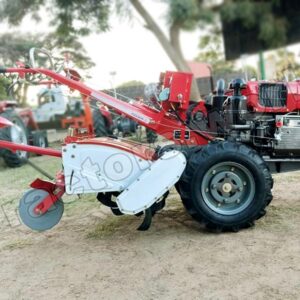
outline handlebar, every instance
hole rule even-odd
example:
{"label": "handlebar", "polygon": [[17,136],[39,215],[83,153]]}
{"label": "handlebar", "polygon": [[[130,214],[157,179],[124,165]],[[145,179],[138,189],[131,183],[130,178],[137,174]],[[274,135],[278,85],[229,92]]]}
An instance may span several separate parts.
{"label": "handlebar", "polygon": [[51,69],[54,70],[54,65],[52,57],[50,53],[50,52],[45,49],[37,48],[31,48],[29,52],[29,56],[30,62],[31,67],[35,68],[37,67],[36,64],[35,57],[37,53],[40,53],[45,55],[49,58]]}

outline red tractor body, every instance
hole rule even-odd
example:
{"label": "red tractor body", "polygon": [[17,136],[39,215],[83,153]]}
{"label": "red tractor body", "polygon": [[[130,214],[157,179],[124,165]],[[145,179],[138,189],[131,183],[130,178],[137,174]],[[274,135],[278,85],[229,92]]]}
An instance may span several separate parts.
{"label": "red tractor body", "polygon": [[[35,230],[46,230],[57,224],[63,214],[63,204],[60,198],[64,193],[75,194],[96,192],[98,201],[110,208],[115,215],[130,214],[140,215],[144,213],[145,219],[139,229],[144,230],[148,228],[155,212],[163,208],[170,188],[175,184],[186,209],[195,220],[202,222],[210,229],[221,231],[236,231],[250,226],[265,214],[265,210],[271,201],[273,182],[269,166],[275,166],[276,171],[280,171],[298,167],[300,160],[300,144],[299,83],[247,82],[236,78],[226,90],[224,81],[218,80],[216,93],[204,101],[192,104],[189,100],[192,74],[180,72],[167,72],[160,77],[160,82],[150,95],[152,105],[142,101],[124,102],[100,91],[93,89],[69,76],[64,76],[48,69],[40,68],[22,68],[0,68],[1,73],[17,73],[24,77],[26,73],[42,75],[79,92],[85,97],[85,105],[90,100],[99,102],[125,117],[129,118],[142,125],[171,140],[174,144],[153,150],[149,147],[113,139],[94,139],[89,128],[85,131],[77,129],[65,139],[61,153],[51,149],[43,149],[42,154],[62,157],[63,171],[59,172],[55,182],[49,184],[42,181],[35,181],[32,185],[33,189],[24,194],[19,209],[21,218],[26,225]],[[24,150],[41,153],[40,148],[0,141],[0,147],[13,150]],[[56,209],[50,211],[53,204]]]}

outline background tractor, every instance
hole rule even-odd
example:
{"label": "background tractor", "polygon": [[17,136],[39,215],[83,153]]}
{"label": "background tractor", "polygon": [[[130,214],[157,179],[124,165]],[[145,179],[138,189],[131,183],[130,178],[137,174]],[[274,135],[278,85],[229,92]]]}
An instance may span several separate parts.
{"label": "background tractor", "polygon": [[[14,125],[9,127],[0,129],[0,140],[10,141],[26,145],[32,145],[44,148],[48,146],[47,132],[44,130],[40,130],[39,126],[35,120],[32,110],[28,109],[22,109],[18,108],[16,101],[8,101],[0,101],[0,116],[5,118],[12,122]],[[6,149],[0,149],[0,154],[7,166],[12,167],[18,167],[22,165],[28,158],[28,153],[24,151],[17,151],[13,152]]]}

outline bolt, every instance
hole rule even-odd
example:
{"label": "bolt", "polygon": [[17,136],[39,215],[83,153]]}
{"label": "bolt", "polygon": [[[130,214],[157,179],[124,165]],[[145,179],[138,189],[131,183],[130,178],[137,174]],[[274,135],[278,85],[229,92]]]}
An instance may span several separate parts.
{"label": "bolt", "polygon": [[64,147],[63,152],[67,152],[67,148],[66,150]]}
{"label": "bolt", "polygon": [[243,182],[243,185],[246,186],[247,184],[247,182]]}
{"label": "bolt", "polygon": [[73,147],[74,150],[76,147],[76,145],[71,146]]}
{"label": "bolt", "polygon": [[207,188],[204,190],[207,192],[209,192],[209,189]]}
{"label": "bolt", "polygon": [[239,204],[240,203],[240,199],[237,199],[236,203]]}
{"label": "bolt", "polygon": [[75,155],[71,155],[71,158],[75,158]]}
{"label": "bolt", "polygon": [[231,169],[232,173],[235,169],[233,166]]}
{"label": "bolt", "polygon": [[213,170],[212,173],[214,176],[216,174],[216,170]]}
{"label": "bolt", "polygon": [[221,203],[218,203],[218,207],[222,206],[221,205]]}

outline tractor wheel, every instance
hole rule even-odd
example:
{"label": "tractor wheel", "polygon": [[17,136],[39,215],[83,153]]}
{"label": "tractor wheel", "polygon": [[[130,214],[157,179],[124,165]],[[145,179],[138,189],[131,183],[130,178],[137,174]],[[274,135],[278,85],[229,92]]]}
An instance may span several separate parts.
{"label": "tractor wheel", "polygon": [[247,228],[254,224],[254,221],[265,215],[265,208],[271,202],[272,198],[271,190],[273,185],[272,177],[267,165],[258,153],[252,149],[242,144],[230,142],[213,142],[208,145],[201,148],[191,154],[186,168],[178,184],[178,190],[180,194],[184,205],[191,216],[198,221],[203,223],[210,229],[218,231],[237,231],[242,228]]}
{"label": "tractor wheel", "polygon": [[33,134],[33,145],[39,147],[43,148],[47,148],[48,146],[48,140],[46,135],[45,132],[38,131]]}
{"label": "tractor wheel", "polygon": [[147,128],[146,129],[146,135],[147,141],[149,144],[157,142],[156,141],[158,136],[157,136],[156,132],[153,131]]}
{"label": "tractor wheel", "polygon": [[93,123],[95,136],[98,137],[108,136],[109,131],[106,124],[105,120],[99,109],[95,109],[94,111],[93,109]]}
{"label": "tractor wheel", "polygon": [[[0,115],[0,116],[5,118],[11,121],[15,125],[13,126],[0,129],[0,140],[9,141],[22,144],[28,144],[28,135],[27,130],[21,118],[16,114],[14,110],[7,110]],[[20,167],[28,158],[28,153],[24,151],[20,151],[12,152],[6,149],[0,149],[0,153],[3,158],[6,165],[13,168],[16,167]]]}

